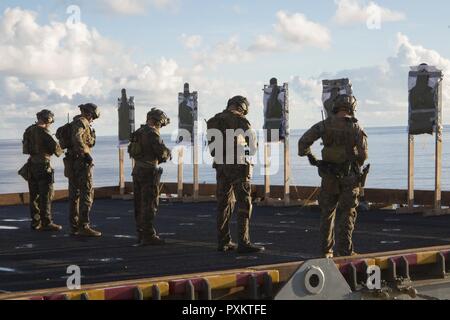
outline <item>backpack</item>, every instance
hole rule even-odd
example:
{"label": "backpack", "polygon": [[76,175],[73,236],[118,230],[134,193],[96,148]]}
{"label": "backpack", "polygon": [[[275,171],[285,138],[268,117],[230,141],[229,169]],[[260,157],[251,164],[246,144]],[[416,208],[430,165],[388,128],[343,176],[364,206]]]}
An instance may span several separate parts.
{"label": "backpack", "polygon": [[22,145],[23,147],[23,154],[27,155],[31,155],[32,153],[31,146],[32,148],[31,135],[31,130],[33,126],[31,126],[26,129],[23,135]]}
{"label": "backpack", "polygon": [[56,134],[56,138],[57,138],[62,149],[68,149],[72,147],[72,138],[71,140],[72,132],[72,128],[70,123],[68,123],[63,126],[57,129]]}
{"label": "backpack", "polygon": [[137,159],[143,156],[143,152],[141,144],[141,134],[139,129],[131,134],[130,143],[128,146],[128,152],[130,156],[130,158]]}
{"label": "backpack", "polygon": [[[207,121],[207,134],[208,144],[210,151],[211,156],[215,158],[215,149],[210,146],[213,144],[212,137],[213,139],[212,132],[210,136],[210,130],[218,130],[222,133],[224,140],[226,136],[226,124],[225,119],[222,117],[222,113],[218,113],[220,114],[217,114],[212,118]],[[225,149],[225,143],[224,145],[224,151]]]}

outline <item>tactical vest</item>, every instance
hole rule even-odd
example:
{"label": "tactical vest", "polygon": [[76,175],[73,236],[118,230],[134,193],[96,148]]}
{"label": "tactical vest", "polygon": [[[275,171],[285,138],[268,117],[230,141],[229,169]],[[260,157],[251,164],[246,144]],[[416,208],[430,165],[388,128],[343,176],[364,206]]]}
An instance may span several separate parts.
{"label": "tactical vest", "polygon": [[[75,120],[71,123],[72,131],[72,142],[74,141],[74,137],[77,130],[78,130],[81,126],[84,130],[83,134],[81,138],[83,143],[84,144],[90,148],[94,148],[96,141],[96,135],[95,130],[91,127],[89,122],[86,118],[78,116],[73,119]],[[75,147],[72,144],[71,148]]]}
{"label": "tactical vest", "polygon": [[[224,161],[217,164],[222,164],[226,162],[227,156],[227,149],[232,148],[234,149],[234,155],[233,164],[241,164],[245,163],[245,158],[245,154],[241,155],[238,151],[242,147],[246,146],[247,142],[243,136],[239,136],[235,137],[233,142],[233,146],[227,146],[227,130],[241,130],[245,133],[247,130],[252,129],[247,119],[244,117],[239,116],[229,111],[225,110],[224,112],[218,114],[207,122],[208,134],[208,138],[211,154],[215,158],[216,162]],[[211,129],[219,130],[222,134],[222,142],[223,148],[222,152],[223,157],[216,155],[217,150],[213,150],[213,143],[211,133]],[[243,156],[244,158],[238,159],[239,156]],[[256,149],[256,146],[252,146],[253,149]]]}
{"label": "tactical vest", "polygon": [[322,138],[324,147],[322,151],[322,160],[329,163],[338,164],[342,164],[355,161],[356,153],[357,132],[354,120],[350,118],[340,118],[332,117],[324,120],[324,132]]}
{"label": "tactical vest", "polygon": [[27,129],[25,134],[26,136],[27,143],[24,143],[24,150],[26,147],[32,161],[39,162],[49,160],[51,155],[56,154],[58,146],[56,142],[46,129],[40,127],[35,124]]}
{"label": "tactical vest", "polygon": [[161,154],[156,154],[155,150],[153,147],[154,145],[162,143],[160,135],[155,131],[150,128],[146,125],[144,125],[133,134],[134,139],[136,144],[135,157],[133,157],[138,165],[145,166],[155,166],[159,164],[167,161],[170,157],[170,153],[169,149],[165,148]]}
{"label": "tactical vest", "polygon": [[23,154],[30,155],[33,153],[32,147],[33,145],[31,138],[31,133],[32,129],[37,125],[32,125],[26,129],[23,135],[22,145],[23,149]]}

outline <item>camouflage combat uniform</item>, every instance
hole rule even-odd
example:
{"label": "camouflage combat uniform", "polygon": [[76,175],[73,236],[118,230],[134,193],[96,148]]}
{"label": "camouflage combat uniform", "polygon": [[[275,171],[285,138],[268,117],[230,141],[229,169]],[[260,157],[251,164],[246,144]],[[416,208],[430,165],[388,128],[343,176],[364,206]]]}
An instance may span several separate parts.
{"label": "camouflage combat uniform", "polygon": [[252,212],[251,183],[251,175],[252,165],[245,160],[245,155],[237,150],[237,144],[248,144],[250,150],[249,155],[254,155],[257,149],[256,140],[256,136],[249,122],[245,117],[227,110],[215,116],[219,118],[223,123],[225,128],[235,130],[241,129],[246,133],[250,133],[250,136],[246,138],[242,137],[235,139],[235,146],[234,158],[231,162],[227,161],[226,146],[224,142],[223,159],[219,162],[215,156],[214,168],[216,169],[217,186],[216,195],[218,204],[217,227],[219,248],[225,246],[231,242],[231,238],[229,226],[231,216],[234,210],[235,203],[237,207],[238,241],[239,246],[246,246],[250,245],[249,225]]}
{"label": "camouflage combat uniform", "polygon": [[157,213],[159,202],[160,180],[162,173],[162,169],[158,165],[169,160],[171,156],[171,152],[165,145],[161,138],[158,130],[145,125],[133,134],[139,137],[138,139],[141,149],[141,155],[135,159],[136,161],[132,174],[133,178],[134,192],[135,216],[138,236],[140,240],[149,240],[157,236],[154,226],[154,219]]}
{"label": "camouflage combat uniform", "polygon": [[50,159],[52,155],[61,156],[63,152],[59,145],[52,136],[48,130],[37,125],[33,125],[26,130],[29,137],[29,154],[30,152],[29,163],[28,182],[30,197],[30,209],[32,222],[31,225],[33,229],[38,229],[40,226],[45,227],[53,223],[51,208],[54,192],[53,188],[54,180],[54,171],[51,165]]}
{"label": "camouflage combat uniform", "polygon": [[[324,147],[322,154],[323,161],[319,167],[319,173],[322,178],[321,192],[319,198],[319,204],[321,209],[320,240],[321,250],[325,255],[333,253],[334,241],[334,225],[337,218],[337,255],[344,256],[353,254],[352,234],[354,230],[357,213],[356,209],[358,205],[360,169],[368,156],[367,137],[355,118],[351,117],[340,118],[335,116],[331,117],[315,125],[303,135],[299,142],[299,156],[306,156],[311,154],[310,146],[317,140],[322,138]],[[335,212],[339,206],[337,217]]]}
{"label": "camouflage combat uniform", "polygon": [[80,115],[75,117],[71,125],[71,145],[64,160],[65,168],[65,175],[69,180],[69,200],[70,224],[73,232],[90,225],[90,213],[94,199],[93,176],[93,164],[86,160],[90,156],[92,149],[95,146],[96,138],[95,132],[86,118]]}

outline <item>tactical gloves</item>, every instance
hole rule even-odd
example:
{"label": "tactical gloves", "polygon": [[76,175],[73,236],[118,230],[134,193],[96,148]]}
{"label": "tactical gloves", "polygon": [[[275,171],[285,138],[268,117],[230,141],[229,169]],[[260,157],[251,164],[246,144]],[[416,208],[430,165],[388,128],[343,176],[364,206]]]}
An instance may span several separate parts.
{"label": "tactical gloves", "polygon": [[93,165],[93,159],[90,154],[85,154],[84,157],[85,164],[90,166]]}
{"label": "tactical gloves", "polygon": [[319,161],[314,155],[310,153],[310,154],[307,155],[309,161],[312,166],[317,166],[315,167],[319,166]]}

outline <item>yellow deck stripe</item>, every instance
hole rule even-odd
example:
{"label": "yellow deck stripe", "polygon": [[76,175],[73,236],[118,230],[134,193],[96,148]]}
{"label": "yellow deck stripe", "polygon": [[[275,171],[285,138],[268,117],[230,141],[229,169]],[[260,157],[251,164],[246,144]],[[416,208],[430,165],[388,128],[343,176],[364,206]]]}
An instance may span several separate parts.
{"label": "yellow deck stripe", "polygon": [[70,293],[64,293],[68,295],[69,295],[70,299],[73,300],[80,300],[83,293],[87,293],[90,300],[105,300],[105,298],[104,289],[94,289],[96,290],[81,291]]}
{"label": "yellow deck stripe", "polygon": [[[356,262],[360,262],[365,261],[369,267],[370,266],[376,265],[376,260],[374,259],[362,259],[364,260],[359,260]],[[348,262],[340,264],[339,263],[335,263],[338,269],[339,269],[344,266],[351,263],[351,261]]]}
{"label": "yellow deck stripe", "polygon": [[227,274],[229,275],[209,276],[204,278],[209,282],[212,290],[228,289],[236,287],[237,283],[237,275],[235,274]]}
{"label": "yellow deck stripe", "polygon": [[437,262],[437,254],[440,252],[436,251],[431,252],[419,253],[417,255],[417,261],[418,265],[432,264]]}
{"label": "yellow deck stripe", "polygon": [[277,270],[270,270],[266,272],[271,276],[273,284],[274,283],[278,283],[280,282],[280,278],[279,271]]}

